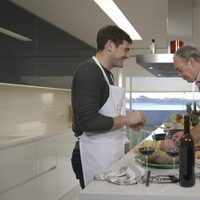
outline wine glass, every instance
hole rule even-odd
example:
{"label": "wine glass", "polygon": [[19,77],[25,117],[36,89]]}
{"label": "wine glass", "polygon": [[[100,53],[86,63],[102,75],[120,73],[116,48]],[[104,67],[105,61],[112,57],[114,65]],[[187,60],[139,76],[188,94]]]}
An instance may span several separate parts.
{"label": "wine glass", "polygon": [[138,150],[140,154],[144,155],[145,157],[145,173],[147,176],[148,168],[148,159],[149,155],[153,154],[154,150],[155,152],[156,141],[152,140],[145,138],[147,139],[145,139],[138,144],[139,146]]}
{"label": "wine glass", "polygon": [[172,157],[172,165],[173,169],[175,169],[176,159],[176,158],[179,154],[179,147],[177,141],[174,141],[173,138],[173,134],[175,133],[168,131],[166,134],[164,142],[164,150],[167,154],[168,156]]}
{"label": "wine glass", "polygon": [[[121,127],[121,130],[123,134],[124,138],[124,143],[126,147],[126,144],[129,145],[129,141],[130,142],[128,137],[127,134],[127,128],[125,125]],[[123,104],[118,104],[117,107],[117,114],[120,115],[125,116],[125,111],[126,113],[125,108]]]}

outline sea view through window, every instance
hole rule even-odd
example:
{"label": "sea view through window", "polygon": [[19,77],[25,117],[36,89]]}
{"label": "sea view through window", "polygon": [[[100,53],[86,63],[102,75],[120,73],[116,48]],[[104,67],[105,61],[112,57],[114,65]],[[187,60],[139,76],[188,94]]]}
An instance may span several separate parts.
{"label": "sea view through window", "polygon": [[197,102],[197,106],[200,106],[200,93],[198,92],[135,92],[129,93],[131,92],[126,92],[126,109],[127,113],[134,110],[145,112],[147,116],[147,125],[149,126],[162,124],[165,120],[169,119],[171,115],[178,113],[183,115],[186,114],[186,104],[191,103],[192,105],[194,101]]}

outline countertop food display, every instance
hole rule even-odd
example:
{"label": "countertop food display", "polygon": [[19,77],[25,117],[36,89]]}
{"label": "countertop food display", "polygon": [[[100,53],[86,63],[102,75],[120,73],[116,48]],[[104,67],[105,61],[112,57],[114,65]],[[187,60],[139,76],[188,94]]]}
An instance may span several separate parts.
{"label": "countertop food display", "polygon": [[[149,142],[150,143],[155,142],[156,144],[155,150],[153,154],[148,157],[149,166],[152,167],[158,167],[159,169],[159,165],[161,165],[160,167],[172,168],[172,165],[173,161],[172,157],[168,156],[161,148],[164,141],[163,140],[155,141],[150,140],[146,140],[143,144],[144,147],[146,143],[147,147]],[[139,151],[137,150],[140,148],[140,144],[139,144],[134,147],[134,152],[136,156],[137,154],[136,160],[138,160],[141,164],[144,160],[144,156],[140,155]],[[178,164],[178,158],[176,158],[175,163]],[[145,164],[144,162],[143,164]]]}
{"label": "countertop food display", "polygon": [[[199,182],[200,174],[200,165],[197,165],[197,161],[195,164],[195,169],[196,183],[193,187],[187,188],[181,187],[177,180],[179,172],[178,165],[174,169],[168,164],[164,164],[167,155],[160,148],[163,140],[158,140],[156,144],[156,149],[155,154],[149,157],[149,162],[150,161],[148,169],[150,172],[150,181],[148,186],[145,181],[146,180],[145,176],[138,180],[137,184],[126,185],[122,184],[117,185],[107,181],[102,181],[94,180],[91,184],[81,191],[79,199],[82,200],[108,200],[112,199],[119,200],[136,200],[140,199],[157,200],[164,200],[168,199],[172,200],[176,200],[180,199],[185,200],[198,200],[200,197],[199,188],[200,180]],[[144,162],[138,152],[139,145],[137,146],[124,155],[124,157],[112,166],[109,170],[115,172],[122,168],[126,167],[130,165],[135,165],[141,167],[144,171],[145,167]],[[153,134],[146,138],[146,144],[152,142],[152,136],[157,133],[164,131],[162,127],[158,127],[153,133]],[[170,181],[170,177],[176,177],[176,181]],[[196,156],[200,155],[200,151],[196,150]],[[163,164],[157,164],[154,162],[159,162]],[[151,161],[151,158],[157,160]]]}
{"label": "countertop food display", "polygon": [[163,123],[165,128],[168,129],[183,129],[184,127],[184,119],[183,115],[182,115],[178,113],[173,115],[167,120],[163,122],[165,123]]}
{"label": "countertop food display", "polygon": [[200,167],[200,144],[197,144],[195,147],[195,163],[196,167]]}

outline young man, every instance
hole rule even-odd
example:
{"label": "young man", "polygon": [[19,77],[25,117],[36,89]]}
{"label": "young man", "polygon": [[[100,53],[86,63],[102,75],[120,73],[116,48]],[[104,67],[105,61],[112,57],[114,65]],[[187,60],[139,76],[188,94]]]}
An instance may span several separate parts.
{"label": "young man", "polygon": [[72,104],[74,115],[74,119],[72,128],[78,140],[75,146],[72,156],[72,165],[77,178],[80,180],[80,184],[83,189],[86,186],[93,180],[95,175],[104,172],[123,156],[124,142],[123,144],[124,138],[121,128],[126,125],[130,127],[134,130],[138,130],[145,124],[146,116],[140,112],[134,112],[127,116],[121,116],[120,113],[123,106],[124,98],[124,92],[122,88],[115,86],[113,76],[110,70],[115,67],[118,68],[122,68],[124,60],[128,58],[129,47],[132,43],[132,41],[128,34],[116,26],[108,25],[99,30],[96,41],[97,43],[97,51],[96,55],[79,66],[74,76],[72,87]]}

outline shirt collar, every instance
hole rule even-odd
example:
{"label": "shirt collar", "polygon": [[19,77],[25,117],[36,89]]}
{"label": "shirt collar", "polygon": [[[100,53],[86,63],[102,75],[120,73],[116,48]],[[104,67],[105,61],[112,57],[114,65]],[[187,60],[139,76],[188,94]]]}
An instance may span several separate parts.
{"label": "shirt collar", "polygon": [[199,92],[200,90],[200,72],[199,72],[196,79],[195,84],[198,88]]}
{"label": "shirt collar", "polygon": [[198,74],[195,82],[200,82],[200,71]]}

